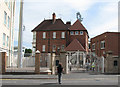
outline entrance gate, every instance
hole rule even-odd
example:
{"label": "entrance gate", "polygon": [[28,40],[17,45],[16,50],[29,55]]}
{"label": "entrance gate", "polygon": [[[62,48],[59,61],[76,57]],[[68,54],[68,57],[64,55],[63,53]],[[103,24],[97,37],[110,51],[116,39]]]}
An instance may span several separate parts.
{"label": "entrance gate", "polygon": [[73,70],[71,71],[75,70],[73,71],[78,70],[83,69],[81,70],[85,69],[86,59],[85,53],[84,52],[77,51],[73,52],[69,52],[67,53],[68,59],[68,63],[69,71]]}

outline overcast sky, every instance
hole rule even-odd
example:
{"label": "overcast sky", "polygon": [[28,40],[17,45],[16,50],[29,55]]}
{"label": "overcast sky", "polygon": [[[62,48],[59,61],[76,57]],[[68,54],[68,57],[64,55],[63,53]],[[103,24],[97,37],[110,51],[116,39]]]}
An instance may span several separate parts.
{"label": "overcast sky", "polygon": [[[23,31],[23,46],[27,47],[28,48],[32,48],[32,34],[31,30],[33,29],[40,23],[45,19],[51,19],[52,17],[52,13],[55,12],[57,18],[61,18],[65,24],[67,21],[71,21],[72,25],[77,19],[76,18],[76,13],[79,12],[80,12],[83,18],[82,24],[83,24],[88,31],[90,38],[95,37],[95,36],[103,33],[107,31],[113,32],[117,32],[118,30],[118,1],[120,0],[24,0],[24,4],[23,21],[24,26],[25,24],[26,29],[27,30]],[[17,0],[16,4],[16,8],[15,25],[15,29],[14,36],[15,42],[14,40],[14,45],[17,46],[19,25],[19,0]]]}

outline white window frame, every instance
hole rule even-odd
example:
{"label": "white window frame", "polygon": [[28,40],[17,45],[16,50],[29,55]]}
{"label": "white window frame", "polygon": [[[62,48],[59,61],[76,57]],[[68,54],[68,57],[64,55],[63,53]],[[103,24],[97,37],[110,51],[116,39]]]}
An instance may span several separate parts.
{"label": "white window frame", "polygon": [[[80,35],[83,35],[83,31],[80,31]],[[82,32],[82,33],[81,34],[81,32]]]}
{"label": "white window frame", "polygon": [[45,52],[45,47],[46,49],[45,45],[42,45],[42,51]]}
{"label": "white window frame", "polygon": [[7,36],[7,48],[9,45],[9,36]]}
{"label": "white window frame", "polygon": [[75,31],[75,35],[78,35],[80,33],[77,31]]}
{"label": "white window frame", "polygon": [[46,32],[43,32],[43,39],[47,38],[46,37]]}
{"label": "white window frame", "polygon": [[61,34],[61,38],[65,38],[65,32],[62,32]]}
{"label": "white window frame", "polygon": [[5,46],[6,40],[6,35],[7,34],[3,33],[3,46]]}
{"label": "white window frame", "polygon": [[7,14],[5,10],[4,12],[4,23],[6,26],[7,22]]}
{"label": "white window frame", "polygon": [[92,50],[95,50],[95,43],[93,43],[92,46]]}
{"label": "white window frame", "polygon": [[53,32],[53,39],[57,38],[56,37],[56,32]]}
{"label": "white window frame", "polygon": [[101,41],[100,46],[101,49],[105,49],[105,41]]}
{"label": "white window frame", "polygon": [[10,28],[10,17],[8,15],[8,28]]}
{"label": "white window frame", "polygon": [[70,31],[70,35],[74,35],[74,31]]}

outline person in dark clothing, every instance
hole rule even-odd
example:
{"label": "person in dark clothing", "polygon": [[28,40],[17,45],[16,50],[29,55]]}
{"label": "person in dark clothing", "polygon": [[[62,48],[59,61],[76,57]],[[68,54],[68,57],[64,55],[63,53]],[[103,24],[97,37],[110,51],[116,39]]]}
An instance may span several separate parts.
{"label": "person in dark clothing", "polygon": [[58,76],[58,81],[60,85],[61,83],[61,77],[63,70],[63,68],[61,64],[58,64],[57,70]]}

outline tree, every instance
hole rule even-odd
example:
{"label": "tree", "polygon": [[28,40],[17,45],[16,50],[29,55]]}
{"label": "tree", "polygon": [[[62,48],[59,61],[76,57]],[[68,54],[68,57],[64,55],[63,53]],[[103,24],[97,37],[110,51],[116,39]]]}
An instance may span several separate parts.
{"label": "tree", "polygon": [[30,49],[25,49],[25,53],[32,53],[32,50]]}

